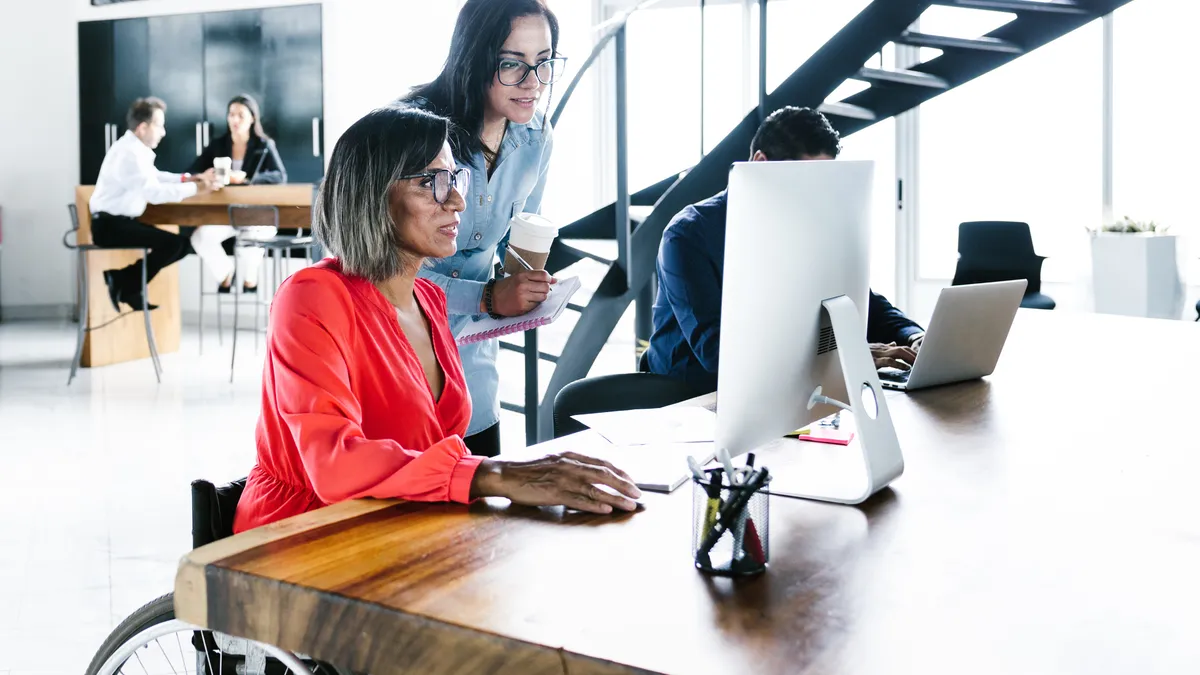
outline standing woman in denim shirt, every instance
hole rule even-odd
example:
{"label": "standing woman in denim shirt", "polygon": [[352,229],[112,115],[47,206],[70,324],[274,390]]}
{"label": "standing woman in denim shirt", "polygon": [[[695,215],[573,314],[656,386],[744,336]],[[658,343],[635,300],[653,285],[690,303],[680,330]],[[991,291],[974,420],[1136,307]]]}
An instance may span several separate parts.
{"label": "standing woman in denim shirt", "polygon": [[[449,118],[454,124],[449,140],[457,163],[471,169],[472,179],[459,229],[456,254],[436,262],[420,274],[445,289],[451,328],[456,333],[476,315],[517,316],[529,312],[546,298],[554,279],[542,270],[493,279],[494,265],[508,237],[510,219],[519,212],[540,212],[552,146],[551,126],[537,106],[543,94],[562,72],[566,61],[557,55],[559,28],[555,15],[539,0],[468,0],[459,14],[444,69],[434,81],[418,87],[400,101]],[[473,454],[493,457],[500,452],[497,339],[459,347],[473,408],[465,442]]]}

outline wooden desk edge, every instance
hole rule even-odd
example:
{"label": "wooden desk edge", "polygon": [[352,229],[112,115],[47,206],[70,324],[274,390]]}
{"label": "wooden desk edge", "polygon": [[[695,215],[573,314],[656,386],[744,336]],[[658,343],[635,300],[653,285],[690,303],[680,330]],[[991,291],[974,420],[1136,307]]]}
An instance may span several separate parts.
{"label": "wooden desk edge", "polygon": [[[364,499],[339,503],[227,538],[191,551],[181,559],[176,577],[174,599],[176,618],[201,628],[210,628],[208,578],[210,568],[235,555],[329,525],[388,508],[402,502],[398,500],[376,500]],[[503,672],[527,672],[608,675],[651,672],[586,655],[570,652],[561,647],[546,646],[442,622],[419,615],[408,615],[391,609],[371,606],[370,612],[386,612],[407,625],[409,631],[419,631],[438,636],[448,643],[458,646],[475,645],[503,662]],[[332,601],[332,596],[279,581],[273,581],[277,588],[290,595],[313,593]],[[303,645],[291,644],[287,638],[279,648],[302,649]]]}
{"label": "wooden desk edge", "polygon": [[344,502],[290,518],[217,541],[189,552],[180,561],[175,584],[175,604],[176,618],[200,627],[208,627],[208,600],[206,575],[208,567],[230,557],[292,536],[337,522],[387,508],[400,502],[396,500],[374,500],[365,499]]}

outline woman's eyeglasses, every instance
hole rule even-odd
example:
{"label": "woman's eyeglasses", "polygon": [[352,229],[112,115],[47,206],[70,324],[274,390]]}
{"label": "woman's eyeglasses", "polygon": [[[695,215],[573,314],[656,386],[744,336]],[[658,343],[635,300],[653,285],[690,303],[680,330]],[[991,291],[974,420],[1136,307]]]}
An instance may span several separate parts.
{"label": "woman's eyeglasses", "polygon": [[438,169],[423,173],[401,176],[400,180],[421,179],[420,186],[431,188],[435,201],[439,204],[444,204],[449,198],[451,189],[456,188],[460,194],[466,195],[470,184],[470,168],[464,167],[452,172],[446,169]]}
{"label": "woman's eyeglasses", "polygon": [[542,85],[551,85],[557,80],[565,69],[566,57],[559,57],[541,61],[533,66],[517,59],[501,58],[497,68],[498,78],[501,84],[508,86],[517,86],[524,82],[532,71],[537,79]]}

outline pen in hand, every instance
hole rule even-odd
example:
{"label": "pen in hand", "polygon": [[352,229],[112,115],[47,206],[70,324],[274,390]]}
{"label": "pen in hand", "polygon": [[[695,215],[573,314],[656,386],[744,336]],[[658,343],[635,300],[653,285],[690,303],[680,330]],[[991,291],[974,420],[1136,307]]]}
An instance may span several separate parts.
{"label": "pen in hand", "polygon": [[510,244],[506,248],[506,255],[510,255],[527,271],[534,271],[530,264],[521,257]]}

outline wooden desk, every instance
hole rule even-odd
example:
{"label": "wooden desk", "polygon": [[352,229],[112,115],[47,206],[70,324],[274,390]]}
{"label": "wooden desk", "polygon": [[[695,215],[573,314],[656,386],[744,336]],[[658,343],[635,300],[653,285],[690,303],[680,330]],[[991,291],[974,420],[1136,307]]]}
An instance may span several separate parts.
{"label": "wooden desk", "polygon": [[[148,206],[141,221],[175,231],[181,226],[229,224],[228,204],[265,204],[279,206],[281,228],[308,228],[311,222],[312,185],[306,184],[285,185],[232,186],[210,194],[191,198],[179,203]],[[104,270],[126,266],[141,258],[139,253],[114,251],[88,252],[89,289],[88,327],[105,326],[87,334],[81,364],[86,367],[100,366],[150,357],[143,321],[139,313],[131,313],[109,324],[117,315],[112,307],[103,277]],[[173,265],[161,271],[149,285],[149,302],[160,307],[151,314],[159,353],[177,352],[180,343],[181,323],[179,296],[178,267]],[[91,243],[91,218],[88,204],[95,186],[76,186],[75,201],[80,222],[78,242]]]}
{"label": "wooden desk", "polygon": [[[988,380],[888,398],[907,462],[904,475],[860,509],[772,497],[770,570],[758,578],[734,582],[700,575],[690,562],[691,487],[668,495],[647,494],[643,513],[601,517],[506,506],[503,500],[468,507],[365,501],[341,504],[200,548],[183,559],[176,585],[176,612],[187,621],[293,649],[377,675],[408,673],[922,673],[1200,673],[1200,519],[1195,496],[1200,466],[1195,369],[1200,327],[1190,323],[1022,310],[997,373]],[[788,469],[785,455],[759,456],[777,475]]]}

